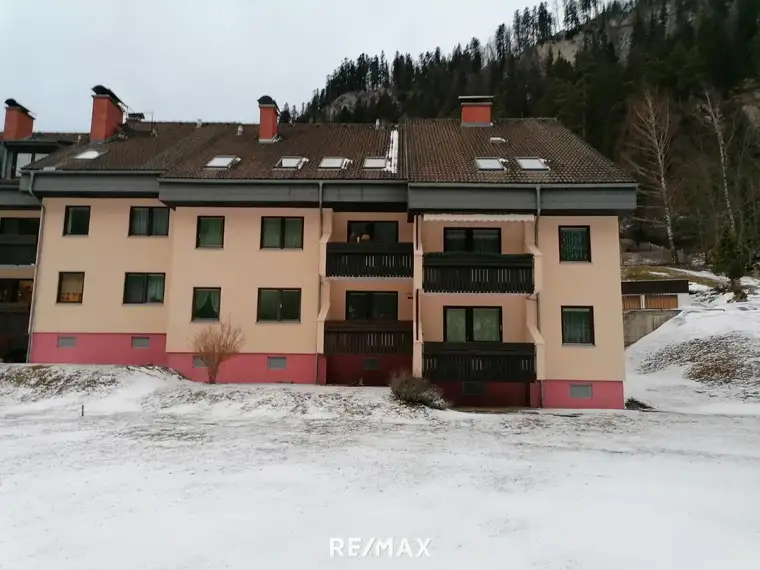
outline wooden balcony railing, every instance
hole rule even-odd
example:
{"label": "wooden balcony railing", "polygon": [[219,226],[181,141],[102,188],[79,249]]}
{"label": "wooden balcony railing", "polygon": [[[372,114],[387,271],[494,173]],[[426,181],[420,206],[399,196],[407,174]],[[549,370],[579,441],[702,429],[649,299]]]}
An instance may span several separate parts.
{"label": "wooden balcony railing", "polygon": [[35,263],[37,247],[37,235],[28,236],[24,235],[0,235],[0,265],[30,265]]}
{"label": "wooden balcony railing", "polygon": [[534,260],[532,254],[499,254],[451,253],[426,253],[423,258],[423,268],[424,272],[423,287],[426,292],[451,293],[532,293],[534,289]]}
{"label": "wooden balcony railing", "polygon": [[324,326],[324,351],[326,355],[388,355],[411,354],[413,349],[412,332],[412,321],[325,321]]}
{"label": "wooden balcony railing", "polygon": [[387,278],[412,277],[413,271],[413,243],[377,243],[367,242],[351,243],[329,242],[327,246],[327,254],[326,273],[328,277],[372,277]]}
{"label": "wooden balcony railing", "polygon": [[506,343],[484,342],[460,343],[438,342],[425,342],[423,346],[423,375],[433,382],[528,382],[536,379],[535,358],[535,345],[528,343]]}

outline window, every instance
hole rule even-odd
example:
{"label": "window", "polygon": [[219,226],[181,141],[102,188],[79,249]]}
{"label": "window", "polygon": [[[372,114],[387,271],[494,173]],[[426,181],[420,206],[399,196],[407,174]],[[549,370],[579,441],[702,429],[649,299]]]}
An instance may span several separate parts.
{"label": "window", "polygon": [[348,242],[398,243],[398,222],[370,222],[349,221],[347,225]]}
{"label": "window", "polygon": [[303,246],[303,229],[304,219],[301,217],[262,217],[260,245],[261,249],[301,249]]}
{"label": "window", "polygon": [[150,338],[143,336],[132,336],[131,339],[131,347],[137,349],[150,348]]}
{"label": "window", "polygon": [[86,160],[92,160],[100,156],[101,154],[99,151],[90,149],[92,150],[87,150],[75,156],[75,159]]}
{"label": "window", "polygon": [[202,357],[195,355],[197,356],[193,356],[192,367],[195,368],[206,368],[206,364]]}
{"label": "window", "polygon": [[278,163],[276,167],[286,169],[300,169],[304,164],[308,162],[308,159],[304,157],[282,157]]}
{"label": "window", "polygon": [[235,164],[237,164],[241,160],[238,156],[221,155],[213,157],[210,161],[206,163],[205,168],[210,169],[228,169]]}
{"label": "window", "polygon": [[559,238],[560,262],[591,262],[590,241],[590,228],[587,226],[559,226]]}
{"label": "window", "polygon": [[498,254],[501,254],[501,230],[498,228],[444,228],[444,252],[464,252]]}
{"label": "window", "polygon": [[398,320],[398,292],[361,291],[346,291],[346,311],[345,316],[346,320]]}
{"label": "window", "polygon": [[364,159],[363,168],[368,169],[382,169],[386,168],[387,164],[387,159],[384,157],[368,157]]}
{"label": "window", "polygon": [[547,171],[551,169],[549,167],[543,159],[539,158],[515,158],[518,165],[522,170],[531,171]]}
{"label": "window", "polygon": [[301,289],[258,289],[257,316],[257,322],[293,322],[300,321],[301,303]]}
{"label": "window", "polygon": [[286,357],[271,357],[271,356],[267,358],[267,368],[270,370],[282,370],[286,369],[287,359]]}
{"label": "window", "polygon": [[570,398],[577,399],[590,399],[592,396],[592,386],[589,384],[569,384],[569,394]]}
{"label": "window", "polygon": [[444,342],[502,342],[502,309],[498,307],[444,307]]}
{"label": "window", "polygon": [[76,343],[76,337],[72,336],[57,336],[57,348],[71,348],[75,347]]}
{"label": "window", "polygon": [[125,280],[123,302],[125,304],[135,304],[164,303],[165,279],[165,274],[161,273],[125,273]]}
{"label": "window", "polygon": [[192,321],[211,320],[218,321],[220,313],[221,288],[193,288],[192,315]]}
{"label": "window", "polygon": [[319,167],[321,169],[345,169],[351,161],[349,159],[342,157],[326,157],[321,160]]}
{"label": "window", "polygon": [[21,235],[28,236],[37,236],[39,231],[40,222],[40,218],[0,218],[0,235],[12,235],[17,236]]}
{"label": "window", "polygon": [[83,299],[83,291],[85,274],[82,272],[59,272],[57,299],[57,303],[82,303]]}
{"label": "window", "polygon": [[30,304],[33,290],[33,280],[5,279],[0,279],[0,303],[11,303]]}
{"label": "window", "polygon": [[505,159],[497,158],[477,158],[475,159],[478,170],[485,171],[501,171],[505,170],[505,164],[504,166]]}
{"label": "window", "polygon": [[67,206],[65,210],[64,228],[63,235],[80,236],[87,236],[89,232],[90,214],[91,210],[90,206]]}
{"label": "window", "polygon": [[31,153],[17,153],[15,159],[15,165],[14,176],[17,178],[21,176],[21,169],[27,166],[32,163],[34,159],[34,155]]}
{"label": "window", "polygon": [[133,236],[168,236],[169,228],[169,208],[163,207],[132,207],[130,211],[129,228],[128,235]]}
{"label": "window", "polygon": [[563,344],[578,344],[593,345],[595,341],[594,336],[593,307],[562,307],[562,340]]}
{"label": "window", "polygon": [[225,218],[220,216],[219,217],[205,216],[198,216],[197,221],[196,248],[222,248],[224,244],[224,238]]}

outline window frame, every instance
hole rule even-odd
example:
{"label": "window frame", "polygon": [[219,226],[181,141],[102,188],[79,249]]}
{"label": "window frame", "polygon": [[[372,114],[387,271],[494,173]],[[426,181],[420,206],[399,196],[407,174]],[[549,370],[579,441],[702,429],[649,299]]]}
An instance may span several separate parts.
{"label": "window frame", "polygon": [[[221,319],[221,297],[222,287],[193,287],[191,301],[191,322],[219,322]],[[219,298],[219,310],[216,318],[195,317],[196,303],[196,294],[200,291],[214,291],[218,292]]]}
{"label": "window frame", "polygon": [[[595,324],[594,307],[592,306],[574,305],[561,305],[561,319],[560,323],[561,327],[562,346],[596,346],[595,339]],[[565,321],[565,315],[567,310],[573,311],[584,310],[588,312],[590,319],[590,342],[569,342],[566,340]]]}
{"label": "window frame", "polygon": [[[303,250],[304,246],[304,217],[292,216],[262,216],[260,223],[260,250]],[[278,220],[280,225],[279,230],[279,246],[264,246],[264,228],[265,220]],[[286,220],[296,220],[300,221],[300,246],[296,247],[285,247],[286,224]]]}
{"label": "window frame", "polygon": [[[347,243],[379,243],[374,240],[374,226],[379,223],[384,224],[393,224],[395,227],[395,242],[390,242],[398,244],[399,242],[399,222],[394,220],[350,220],[346,222],[346,239]],[[351,234],[352,236],[351,228],[352,224],[362,224],[369,225],[371,229],[370,235],[371,239],[367,241],[359,241],[355,242],[351,241]]]}
{"label": "window frame", "polygon": [[[128,225],[128,237],[168,237],[169,233],[170,207],[146,206],[132,206],[130,209]],[[133,215],[136,210],[141,210],[143,209],[148,210],[148,233],[134,233],[132,230]],[[153,223],[154,215],[156,210],[166,210],[167,216],[166,233],[153,233]]]}
{"label": "window frame", "polygon": [[496,230],[498,233],[498,254],[502,254],[503,242],[502,228],[498,227],[444,227],[443,242],[443,252],[456,252],[455,250],[447,249],[447,235],[454,231],[466,231],[465,235],[466,253],[476,253],[473,248],[475,242],[474,237],[474,232],[480,230]]}
{"label": "window frame", "polygon": [[[256,323],[300,323],[302,318],[302,288],[292,288],[260,287],[257,291],[257,300]],[[277,319],[261,319],[261,313],[262,293],[265,291],[277,291],[278,295],[278,300]],[[298,294],[298,315],[297,319],[283,319],[281,314],[282,310],[282,293],[285,291],[296,291]]]}
{"label": "window frame", "polygon": [[[591,243],[590,234],[590,225],[560,225],[558,229],[559,263],[591,263],[592,261]],[[563,258],[562,239],[563,230],[585,230],[586,251],[587,253],[586,258],[581,260],[571,260]]]}
{"label": "window frame", "polygon": [[[64,272],[58,271],[58,278],[56,304],[82,304],[83,302],[85,282],[85,272],[80,271],[76,272],[68,271]],[[61,295],[63,280],[65,276],[81,276],[82,280],[82,284],[81,299],[78,301],[71,301],[61,300]]]}
{"label": "window frame", "polygon": [[[163,305],[165,301],[166,283],[166,274],[157,272],[150,273],[138,272],[125,272],[123,295],[122,304],[127,305]],[[143,301],[127,301],[127,283],[130,277],[131,276],[143,277]],[[161,301],[147,301],[148,283],[148,278],[159,276],[163,279],[163,284]]]}
{"label": "window frame", "polygon": [[[196,232],[195,249],[223,249],[224,247],[226,228],[226,221],[225,216],[216,216],[198,215],[196,222]],[[221,245],[202,245],[200,242],[200,229],[201,221],[207,219],[222,219],[221,232]]]}
{"label": "window frame", "polygon": [[[465,334],[466,338],[465,343],[503,343],[503,307],[499,306],[469,306],[447,305],[443,307],[442,315],[443,319],[443,342],[449,342],[460,343],[463,341],[452,341],[448,340],[448,326],[447,311],[452,310],[465,310]],[[497,310],[499,315],[499,337],[498,341],[479,341],[474,340],[474,310],[480,309]]]}
{"label": "window frame", "polygon": [[[90,225],[91,221],[91,206],[87,205],[67,205],[65,208],[63,224],[63,231],[62,235],[68,237],[75,236],[82,237],[89,236]],[[70,215],[75,209],[86,209],[88,215],[87,222],[87,231],[84,233],[72,233],[68,230]]]}
{"label": "window frame", "polygon": [[[398,291],[358,290],[347,290],[345,296],[344,321],[372,321],[389,322],[398,321],[399,309],[399,295]],[[372,316],[374,308],[374,296],[377,294],[393,295],[395,299],[395,303],[396,309],[394,318],[390,319],[377,318]],[[351,318],[349,315],[349,298],[353,295],[365,295],[371,300],[367,302],[367,314],[364,315],[364,318]]]}

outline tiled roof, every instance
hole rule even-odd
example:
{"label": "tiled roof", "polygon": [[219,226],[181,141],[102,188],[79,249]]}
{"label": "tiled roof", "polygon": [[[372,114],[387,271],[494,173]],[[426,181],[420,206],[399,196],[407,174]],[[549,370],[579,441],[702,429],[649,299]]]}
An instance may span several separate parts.
{"label": "tiled roof", "polygon": [[[396,173],[388,171],[363,168],[363,160],[368,157],[382,157],[387,155],[391,141],[392,127],[376,129],[374,125],[360,124],[294,124],[280,126],[279,131],[280,140],[274,143],[258,143],[258,125],[243,125],[243,134],[237,135],[238,125],[227,126],[220,135],[191,154],[164,175],[165,178],[238,179],[256,180],[261,179],[322,179],[326,180],[347,179],[391,180],[404,178],[403,161],[399,160],[399,166]],[[229,169],[211,170],[203,168],[215,156],[238,156],[241,161]],[[320,169],[319,164],[324,157],[342,157],[350,160],[345,169]],[[299,169],[282,169],[276,167],[282,157],[304,157],[309,160]],[[399,159],[403,156],[403,137],[399,135]]]}
{"label": "tiled roof", "polygon": [[[493,127],[463,127],[457,119],[410,120],[405,126],[408,145],[408,162],[409,182],[416,183],[544,184],[582,184],[633,183],[631,176],[595,150],[555,119],[515,119],[495,120]],[[474,159],[486,157],[506,159],[506,171],[478,171]],[[514,159],[519,158],[543,158],[551,168],[547,171],[522,171]],[[505,142],[491,143],[490,137],[501,137]]]}

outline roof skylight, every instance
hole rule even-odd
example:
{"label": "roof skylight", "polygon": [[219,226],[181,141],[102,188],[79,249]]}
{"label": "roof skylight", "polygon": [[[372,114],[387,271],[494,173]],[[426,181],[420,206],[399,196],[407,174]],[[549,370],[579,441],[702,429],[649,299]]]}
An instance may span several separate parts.
{"label": "roof skylight", "polygon": [[363,168],[368,169],[381,169],[386,168],[387,164],[387,159],[384,157],[368,157],[364,159]]}
{"label": "roof skylight", "polygon": [[506,159],[498,158],[483,157],[483,158],[475,158],[476,164],[478,169],[482,171],[500,171],[505,170],[505,165]]}
{"label": "roof skylight", "polygon": [[319,169],[342,169],[346,168],[350,161],[349,159],[342,157],[324,157],[321,161],[319,165]]}
{"label": "roof skylight", "polygon": [[102,153],[97,150],[92,149],[82,152],[74,157],[77,159],[86,160],[92,160],[100,156]]}
{"label": "roof skylight", "polygon": [[308,158],[304,157],[282,157],[277,165],[277,168],[292,169],[300,169],[304,164],[308,162]]}
{"label": "roof skylight", "polygon": [[212,169],[227,169],[231,167],[231,166],[241,161],[240,157],[227,155],[220,155],[213,157],[207,164],[206,162],[205,168]]}
{"label": "roof skylight", "polygon": [[516,158],[517,163],[522,170],[533,171],[546,171],[550,170],[544,159],[538,158]]}

